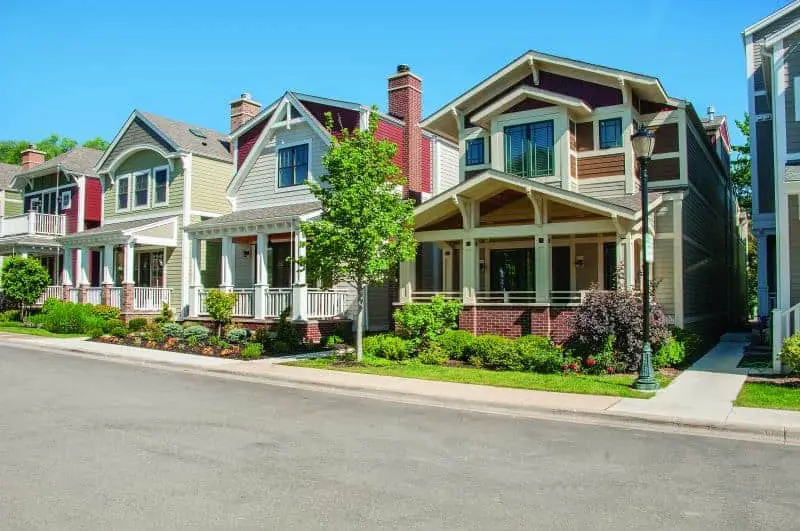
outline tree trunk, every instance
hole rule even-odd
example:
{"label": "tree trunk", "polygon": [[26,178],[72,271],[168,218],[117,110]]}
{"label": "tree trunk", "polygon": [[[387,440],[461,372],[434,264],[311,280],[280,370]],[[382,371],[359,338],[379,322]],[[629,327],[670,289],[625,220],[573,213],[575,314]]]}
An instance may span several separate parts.
{"label": "tree trunk", "polygon": [[362,284],[359,284],[356,289],[357,291],[357,304],[356,308],[357,312],[356,317],[356,357],[358,362],[363,362],[363,344],[364,302],[363,298],[364,294],[364,288]]}

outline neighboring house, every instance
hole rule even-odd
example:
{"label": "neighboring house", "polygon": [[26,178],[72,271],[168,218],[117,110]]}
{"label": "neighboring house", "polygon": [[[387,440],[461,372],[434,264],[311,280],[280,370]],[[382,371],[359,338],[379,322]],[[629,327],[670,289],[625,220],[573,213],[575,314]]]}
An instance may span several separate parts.
{"label": "neighboring house", "polygon": [[658,284],[656,294],[675,324],[713,335],[744,318],[743,293],[745,234],[729,181],[727,132],[713,115],[704,126],[690,103],[670,97],[657,78],[536,52],[530,50],[423,120],[422,128],[459,144],[459,183],[416,207],[416,240],[436,243],[435,251],[413,263],[400,266],[400,303],[429,300],[431,293],[442,292],[464,303],[459,326],[477,333],[499,333],[511,336],[533,333],[552,336],[560,342],[570,333],[570,316],[589,288],[615,289],[619,282],[641,289],[641,206],[638,170],[630,138],[641,123],[655,131],[655,153],[649,168],[650,230],[654,238],[653,278]]}
{"label": "neighboring house", "polygon": [[64,261],[69,268],[81,263],[86,272],[82,282],[87,285],[99,286],[99,257],[95,254],[63,253],[58,238],[70,234],[76,234],[100,225],[101,218],[101,186],[93,168],[103,152],[90,148],[78,147],[45,161],[45,152],[37,151],[32,145],[22,153],[22,163],[15,173],[10,186],[14,191],[5,190],[4,213],[0,235],[0,255],[13,255],[36,256],[48,270],[54,285],[47,290],[46,296],[61,296],[62,272]]}
{"label": "neighboring house", "polygon": [[[0,163],[0,219],[7,217],[15,217],[22,214],[22,203],[21,196],[17,190],[13,189],[12,184],[14,175],[21,170],[20,166],[3,163]],[[0,254],[0,269],[2,266],[4,257]],[[2,235],[2,228],[0,228],[0,235]]]}
{"label": "neighboring house", "polygon": [[[367,128],[370,108],[366,105],[288,92],[263,110],[246,94],[231,104],[231,127],[235,170],[226,194],[233,207],[231,214],[192,225],[186,229],[193,242],[191,316],[204,316],[204,295],[208,288],[219,286],[237,293],[236,318],[243,322],[261,323],[273,321],[285,309],[291,306],[293,320],[304,326],[308,338],[318,339],[322,328],[331,328],[352,315],[353,289],[345,285],[328,292],[306,285],[305,272],[290,261],[305,251],[299,222],[314,219],[322,211],[306,183],[319,181],[325,171],[321,159],[330,146],[331,137],[324,125],[326,112],[332,114],[335,132],[342,128]],[[395,161],[408,179],[404,194],[421,200],[456,184],[458,179],[457,150],[454,144],[420,129],[422,98],[421,79],[402,64],[389,79],[388,114],[379,114],[377,137],[395,142],[399,148]],[[386,286],[369,289],[367,300],[367,322],[370,329],[389,328],[392,291]]]}
{"label": "neighboring house", "polygon": [[765,318],[773,309],[773,344],[776,370],[780,368],[777,356],[784,338],[800,328],[800,245],[800,118],[800,33],[800,1],[794,1],[745,29],[743,33],[747,72],[753,199],[753,231],[758,243],[758,314]]}
{"label": "neighboring house", "polygon": [[[60,239],[64,248],[101,251],[103,256],[101,288],[80,296],[92,302],[99,301],[121,308],[125,316],[158,312],[164,302],[171,304],[179,318],[187,314],[189,263],[184,226],[227,213],[231,210],[224,198],[232,167],[228,141],[225,134],[136,110],[128,118],[95,167],[103,186],[103,211],[102,226]],[[67,269],[65,276],[73,274]]]}

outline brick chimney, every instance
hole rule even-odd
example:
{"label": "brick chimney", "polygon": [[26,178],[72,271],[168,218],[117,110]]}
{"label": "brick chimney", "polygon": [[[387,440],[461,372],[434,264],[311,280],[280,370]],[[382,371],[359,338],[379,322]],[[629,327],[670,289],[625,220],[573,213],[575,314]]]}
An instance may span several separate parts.
{"label": "brick chimney", "polygon": [[21,160],[22,158],[21,166],[24,171],[42,163],[45,161],[45,153],[35,149],[35,145],[29,144],[27,149],[21,152]]}
{"label": "brick chimney", "polygon": [[253,101],[250,94],[246,92],[241,94],[240,98],[230,102],[230,130],[233,131],[258,114],[261,108],[261,104]]}
{"label": "brick chimney", "polygon": [[405,124],[403,135],[404,151],[404,159],[401,164],[401,169],[407,177],[408,182],[407,186],[409,191],[417,194],[423,191],[422,173],[421,168],[422,132],[419,125],[422,115],[422,79],[413,73],[408,65],[402,64],[397,66],[396,73],[388,77],[388,110],[390,115],[404,120]]}

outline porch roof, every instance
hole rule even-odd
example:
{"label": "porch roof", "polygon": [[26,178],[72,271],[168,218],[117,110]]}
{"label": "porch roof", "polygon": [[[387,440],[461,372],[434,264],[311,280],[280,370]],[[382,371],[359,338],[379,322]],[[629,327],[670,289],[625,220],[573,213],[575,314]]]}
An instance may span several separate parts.
{"label": "porch roof", "polygon": [[54,236],[27,234],[20,234],[18,235],[8,236],[0,238],[0,254],[9,254],[15,252],[35,251],[39,250],[55,252],[61,248],[61,245]]}
{"label": "porch roof", "polygon": [[172,247],[177,247],[178,243],[177,230],[177,216],[169,216],[151,219],[144,219],[107,224],[100,227],[61,237],[59,241],[65,246],[72,247],[91,247],[108,244],[122,244],[132,241],[139,244]]}
{"label": "porch roof", "polygon": [[321,203],[317,201],[308,202],[237,211],[229,214],[199,222],[185,227],[186,233],[195,234],[217,232],[224,232],[253,229],[262,229],[279,224],[291,224],[296,221],[305,220],[313,217],[321,211]]}

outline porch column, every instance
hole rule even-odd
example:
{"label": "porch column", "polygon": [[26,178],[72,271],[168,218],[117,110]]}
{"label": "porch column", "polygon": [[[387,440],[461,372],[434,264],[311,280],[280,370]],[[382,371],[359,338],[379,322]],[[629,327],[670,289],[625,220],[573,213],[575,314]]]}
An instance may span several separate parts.
{"label": "porch column", "polygon": [[412,296],[415,285],[415,262],[401,262],[399,265],[399,303],[404,304],[412,302]]}
{"label": "porch column", "polygon": [[101,300],[102,304],[110,306],[111,304],[111,289],[113,285],[112,268],[113,270],[113,245],[107,245],[104,246],[102,253],[103,257],[102,284],[102,291]]}
{"label": "porch column", "polygon": [[550,298],[551,288],[552,269],[551,264],[551,249],[549,236],[537,236],[534,248],[535,272],[535,293],[537,302],[549,302]]}
{"label": "porch column", "polygon": [[267,253],[268,253],[268,234],[261,233],[256,236],[256,282],[254,286],[254,319],[264,319],[266,315],[265,299],[268,282]]}
{"label": "porch column", "polygon": [[68,247],[63,247],[63,256],[62,263],[63,261],[62,274],[62,282],[63,296],[64,300],[70,300],[70,290],[73,284],[73,249]]}
{"label": "porch column", "polygon": [[624,261],[625,279],[625,285],[627,289],[635,289],[636,285],[636,279],[637,273],[636,269],[635,248],[633,237],[631,233],[627,233],[625,240],[625,257]]}
{"label": "porch column", "polygon": [[[306,269],[295,262],[293,266],[294,277],[293,292],[292,311],[294,320],[307,320],[308,316],[307,305],[308,288],[306,284]],[[305,238],[301,231],[295,231],[292,238],[293,252],[295,259],[305,257],[306,253],[305,244]]]}
{"label": "porch column", "polygon": [[81,286],[89,284],[88,275],[88,254],[89,250],[86,248],[79,248],[78,251],[78,279],[77,285]]}
{"label": "porch column", "polygon": [[462,294],[463,304],[475,304],[476,300],[476,289],[479,284],[478,279],[478,251],[475,239],[466,239],[462,241],[462,257],[461,262],[462,284]]}
{"label": "porch column", "polygon": [[445,244],[440,244],[443,253],[442,266],[442,289],[446,292],[451,292],[454,290],[453,283],[452,267],[453,261],[453,248]]}
{"label": "porch column", "polygon": [[757,240],[757,252],[758,256],[757,267],[757,272],[758,282],[757,286],[758,306],[757,310],[759,317],[770,315],[768,275],[768,250],[767,235],[763,232],[759,232]]}
{"label": "porch column", "polygon": [[224,291],[231,291],[233,287],[233,269],[235,257],[235,250],[231,236],[225,236],[222,238],[221,277],[220,289]]}
{"label": "porch column", "polygon": [[135,244],[132,240],[123,244],[123,273],[121,311],[123,314],[130,313],[134,310],[134,252]]}
{"label": "porch column", "polygon": [[201,241],[199,238],[191,239],[190,252],[191,263],[190,276],[189,301],[189,315],[195,317],[199,315],[200,309],[200,304],[199,297],[202,286],[200,267]]}

